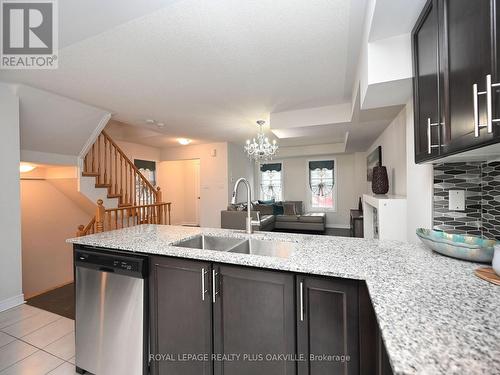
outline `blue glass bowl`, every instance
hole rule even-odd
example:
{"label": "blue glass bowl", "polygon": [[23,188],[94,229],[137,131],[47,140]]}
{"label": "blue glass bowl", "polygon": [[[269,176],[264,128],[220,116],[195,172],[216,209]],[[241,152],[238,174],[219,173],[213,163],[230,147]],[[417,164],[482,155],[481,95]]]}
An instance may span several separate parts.
{"label": "blue glass bowl", "polygon": [[421,228],[417,228],[416,234],[425,245],[434,251],[447,256],[464,260],[475,262],[483,262],[488,263],[492,261],[494,252],[494,246],[500,243],[496,240],[486,239],[477,236],[454,234],[450,234],[440,231]]}

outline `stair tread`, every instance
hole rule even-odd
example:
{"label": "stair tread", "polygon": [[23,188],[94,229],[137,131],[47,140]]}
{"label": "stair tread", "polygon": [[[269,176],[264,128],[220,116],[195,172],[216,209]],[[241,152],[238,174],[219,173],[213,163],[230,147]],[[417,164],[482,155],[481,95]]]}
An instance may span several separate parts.
{"label": "stair tread", "polygon": [[95,185],[96,188],[104,188],[102,187],[108,188],[112,186],[111,184],[97,183]]}
{"label": "stair tread", "polygon": [[110,198],[117,198],[121,197],[121,194],[107,194],[107,197]]}
{"label": "stair tread", "polygon": [[99,175],[99,173],[97,172],[82,172],[82,176],[94,177],[98,177]]}

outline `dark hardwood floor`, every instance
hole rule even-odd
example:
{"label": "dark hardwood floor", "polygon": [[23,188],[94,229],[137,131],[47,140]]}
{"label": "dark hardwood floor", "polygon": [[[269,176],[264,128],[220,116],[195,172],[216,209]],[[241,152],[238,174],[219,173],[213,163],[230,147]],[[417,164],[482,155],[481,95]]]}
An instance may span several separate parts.
{"label": "dark hardwood floor", "polygon": [[74,283],[69,284],[53,290],[31,298],[27,300],[27,304],[39,308],[71,319],[75,319],[75,306]]}

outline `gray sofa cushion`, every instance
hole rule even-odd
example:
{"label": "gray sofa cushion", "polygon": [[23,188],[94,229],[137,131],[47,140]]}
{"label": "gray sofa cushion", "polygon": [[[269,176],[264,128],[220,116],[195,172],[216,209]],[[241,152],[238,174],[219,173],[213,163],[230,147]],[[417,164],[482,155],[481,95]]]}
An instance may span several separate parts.
{"label": "gray sofa cushion", "polygon": [[276,222],[297,222],[298,220],[298,216],[296,215],[276,215]]}
{"label": "gray sofa cushion", "polygon": [[298,219],[300,222],[317,223],[324,223],[326,219],[326,214],[324,213],[310,213],[299,216]]}

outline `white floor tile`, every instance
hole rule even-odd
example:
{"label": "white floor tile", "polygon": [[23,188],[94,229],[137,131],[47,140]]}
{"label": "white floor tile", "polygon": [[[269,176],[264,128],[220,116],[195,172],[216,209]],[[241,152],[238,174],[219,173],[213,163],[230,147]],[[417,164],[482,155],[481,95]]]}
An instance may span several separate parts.
{"label": "white floor tile", "polygon": [[39,329],[27,335],[22,337],[22,340],[38,348],[44,348],[48,345],[61,338],[74,330],[74,321],[64,317],[63,317],[51,323],[46,325]]}
{"label": "white floor tile", "polygon": [[75,363],[75,357],[74,356],[67,361],[71,363],[74,365]]}
{"label": "white floor tile", "polygon": [[61,365],[46,375],[71,375],[78,374],[75,370],[75,365],[67,362],[66,362]]}
{"label": "white floor tile", "polygon": [[16,340],[0,348],[0,371],[6,368],[27,357],[37,351],[35,347],[18,340]]}
{"label": "white floor tile", "polygon": [[41,328],[46,325],[55,321],[61,318],[61,316],[46,311],[42,311],[35,315],[20,321],[19,322],[9,326],[2,329],[2,331],[11,335],[15,337],[20,338],[29,334]]}
{"label": "white floor tile", "polygon": [[45,347],[44,350],[56,356],[65,360],[68,360],[75,356],[75,335],[73,331],[65,336]]}
{"label": "white floor tile", "polygon": [[9,326],[18,322],[22,320],[33,316],[43,311],[43,310],[24,304],[22,305],[18,306],[0,313],[0,330],[5,327]]}
{"label": "white floor tile", "polygon": [[0,332],[0,348],[15,340],[13,337],[2,332]]}
{"label": "white floor tile", "polygon": [[64,361],[43,351],[40,350],[20,361],[9,367],[0,372],[0,375],[44,375],[61,365]]}

